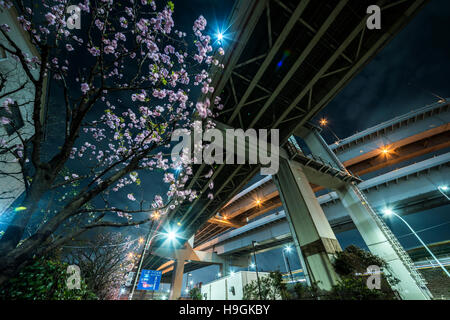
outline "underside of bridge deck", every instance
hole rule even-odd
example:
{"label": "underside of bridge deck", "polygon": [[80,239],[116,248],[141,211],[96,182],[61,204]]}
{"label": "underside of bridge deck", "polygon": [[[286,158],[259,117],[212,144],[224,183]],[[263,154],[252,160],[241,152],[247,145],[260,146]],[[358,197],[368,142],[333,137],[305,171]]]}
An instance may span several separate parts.
{"label": "underside of bridge deck", "polygon": [[[215,89],[214,96],[220,95],[225,106],[218,115],[217,120],[235,128],[280,129],[280,143],[285,143],[294,130],[308,121],[330,102],[346,85],[413,17],[426,4],[427,0],[383,1],[359,0],[322,1],[294,0],[241,1],[237,2],[231,14],[229,33],[232,39],[225,44],[226,53],[223,59],[225,70],[214,77],[212,83]],[[168,213],[162,221],[161,228],[176,227],[181,235],[180,244],[189,238],[238,192],[260,170],[257,165],[203,165],[194,166],[194,175],[188,180],[187,187],[199,190],[199,197],[192,202],[184,202]],[[379,31],[366,29],[367,7],[377,3],[382,9],[382,27]],[[145,268],[156,268],[165,259],[151,255],[144,262]],[[209,190],[210,181],[214,181],[215,189]],[[210,170],[214,170],[211,177],[205,178]],[[213,198],[208,197],[209,192],[213,194]],[[157,240],[153,245],[158,246]]]}

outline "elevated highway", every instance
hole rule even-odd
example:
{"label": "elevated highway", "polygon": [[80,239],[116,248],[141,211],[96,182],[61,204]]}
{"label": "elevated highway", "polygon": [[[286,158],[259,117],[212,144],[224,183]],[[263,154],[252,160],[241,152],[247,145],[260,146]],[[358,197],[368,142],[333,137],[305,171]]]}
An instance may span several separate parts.
{"label": "elevated highway", "polygon": [[[225,106],[216,120],[236,128],[280,128],[280,141],[285,143],[295,130],[306,123],[332,100],[339,92],[420,10],[428,2],[424,0],[411,0],[394,2],[378,1],[383,13],[383,27],[380,31],[366,29],[367,7],[373,5],[373,1],[365,0],[316,1],[302,0],[250,1],[242,0],[236,2],[228,21],[230,27],[227,31],[232,39],[225,44],[226,52],[223,60],[225,72],[216,74],[211,83],[215,89],[214,96],[220,94]],[[197,165],[187,185],[200,191],[199,196],[193,203],[183,203],[166,215],[161,228],[177,226],[183,239],[188,239],[238,192],[259,170],[259,165]],[[143,264],[149,268],[160,265],[165,259],[151,257]],[[213,199],[208,198],[208,185],[212,180],[217,187],[213,191]],[[215,172],[210,178],[204,178],[211,169]]]}
{"label": "elevated highway", "polygon": [[[442,205],[448,204],[448,200],[438,191],[437,187],[450,179],[450,152],[445,154],[419,162],[415,164],[393,171],[365,181],[359,184],[359,188],[364,191],[372,206],[379,212],[386,207],[394,208],[400,214],[408,214]],[[284,210],[281,208],[274,213],[251,222],[240,228],[228,231],[215,238],[196,246],[196,250],[216,252],[220,256],[233,255],[249,255],[252,251],[252,241],[258,241],[257,249],[259,253],[293,241],[291,233]],[[333,192],[317,197],[335,233],[349,230],[355,227],[335,192]],[[170,264],[166,264],[163,269],[165,273],[171,270]],[[201,265],[191,265],[188,270],[193,270]]]}
{"label": "elevated highway", "polygon": [[[450,147],[450,108],[448,102],[440,102],[424,107],[377,125],[329,146],[348,170],[360,176],[390,167],[396,164],[409,160],[440,150],[445,150]],[[211,238],[231,228],[237,228],[244,225],[256,217],[282,205],[277,188],[270,177],[266,177],[235,196],[211,219],[195,235],[195,245],[199,245]],[[364,186],[366,182],[360,185]]]}
{"label": "elevated highway", "polygon": [[[426,0],[407,0],[392,2],[382,0],[375,2],[382,9],[383,27],[379,30],[369,30],[366,26],[368,6],[375,4],[369,0],[338,0],[325,2],[304,0],[264,0],[251,2],[242,0],[236,2],[229,19],[229,33],[233,39],[224,44],[227,52],[223,59],[225,71],[214,75],[211,84],[215,89],[213,96],[221,95],[224,107],[215,119],[216,123],[232,128],[251,129],[278,129],[281,146],[288,145],[287,156],[280,158],[280,169],[275,177],[284,205],[288,207],[289,223],[295,239],[297,251],[302,250],[312,281],[320,281],[320,287],[329,288],[338,280],[331,264],[332,257],[341,249],[309,183],[336,189],[369,248],[377,254],[390,256],[388,263],[401,281],[397,288],[404,298],[429,299],[430,295],[421,276],[416,272],[406,253],[390,231],[374,212],[355,184],[361,180],[344,167],[334,153],[326,146],[318,133],[308,125],[309,121],[337,95],[345,86],[413,17],[426,4]],[[198,196],[192,203],[182,202],[165,214],[158,228],[177,230],[180,240],[173,252],[191,251],[192,236],[245,186],[261,168],[254,164],[215,165],[202,164],[194,166],[193,175],[189,176],[186,184],[188,188],[199,190]],[[171,298],[176,299],[180,293],[182,275],[186,261],[185,256],[176,257]],[[309,156],[286,142],[294,133],[302,137],[313,153]],[[144,267],[153,269],[166,261],[168,256],[153,255],[145,258]],[[151,243],[152,253],[163,245],[163,239],[156,239]],[[211,193],[210,186],[213,181],[215,186]],[[180,179],[186,174],[181,171]]]}

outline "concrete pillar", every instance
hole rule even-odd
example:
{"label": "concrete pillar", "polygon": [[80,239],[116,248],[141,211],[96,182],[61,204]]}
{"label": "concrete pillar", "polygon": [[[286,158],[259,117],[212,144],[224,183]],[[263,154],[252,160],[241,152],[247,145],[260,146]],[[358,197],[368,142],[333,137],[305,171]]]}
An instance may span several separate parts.
{"label": "concrete pillar", "polygon": [[[383,230],[380,226],[383,222],[377,220],[382,218],[373,216],[368,211],[367,204],[358,197],[358,191],[355,186],[346,185],[337,191],[342,203],[345,207],[365,242],[371,252],[385,260],[388,266],[386,272],[394,276],[400,281],[393,289],[397,290],[402,299],[411,300],[428,300],[432,298],[431,294],[412,263],[406,264],[401,258],[401,254],[406,255],[404,260],[409,258],[404,250],[399,243],[395,240],[395,236],[388,230]],[[389,238],[394,238],[390,241],[389,242]]]}
{"label": "concrete pillar", "polygon": [[[433,297],[426,286],[425,282],[413,265],[408,256],[395,237],[379,216],[375,213],[367,202],[359,189],[355,186],[347,184],[336,190],[341,200],[366,244],[371,252],[386,261],[389,270],[385,270],[401,281],[394,287],[403,299],[423,300],[427,300]],[[345,169],[345,168],[336,155],[329,147],[316,129],[311,130],[303,127],[295,132],[303,139],[314,156],[318,156],[338,168]]]}
{"label": "concrete pillar", "polygon": [[171,288],[169,299],[172,300],[176,300],[181,296],[182,284],[184,269],[184,265],[185,261],[181,259],[176,259],[174,263],[174,267],[172,275]]}
{"label": "concrete pillar", "polygon": [[303,255],[306,269],[308,270],[311,283],[317,283],[320,288],[327,290],[331,288],[339,279],[333,268],[332,263],[336,253],[342,250],[321,207],[303,171],[302,167],[299,163],[280,158],[280,167],[278,173],[274,178],[277,185],[290,227],[296,246],[300,248],[299,256]]}
{"label": "concrete pillar", "polygon": [[229,258],[227,257],[225,257],[224,263],[220,264],[220,269],[221,277],[222,277],[226,276],[230,274],[231,262]]}

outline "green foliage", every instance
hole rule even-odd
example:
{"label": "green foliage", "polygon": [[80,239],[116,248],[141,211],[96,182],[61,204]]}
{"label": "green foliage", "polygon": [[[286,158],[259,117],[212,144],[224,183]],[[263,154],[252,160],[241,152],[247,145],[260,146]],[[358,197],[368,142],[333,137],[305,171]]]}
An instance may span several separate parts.
{"label": "green foliage", "polygon": [[254,280],[244,286],[243,291],[243,300],[274,300],[281,299],[285,300],[290,298],[290,294],[287,290],[286,285],[282,281],[282,274],[278,271],[270,272],[269,276],[259,276],[259,287],[258,285],[258,281]]}
{"label": "green foliage", "polygon": [[367,268],[372,265],[376,265],[382,270],[387,270],[387,265],[385,261],[369,252],[361,249],[352,244],[343,251],[338,253],[336,258],[333,264],[336,272],[340,275],[341,279],[331,290],[330,295],[330,299],[361,300],[389,300],[396,299],[395,293],[391,288],[389,284],[395,285],[399,280],[390,275],[385,273],[381,274],[381,289],[368,289],[367,282],[368,275],[363,274],[367,272]]}
{"label": "green foliage", "polygon": [[70,289],[66,286],[69,275],[67,271],[68,264],[54,259],[40,259],[35,261],[31,265],[24,267],[20,272],[17,277],[8,280],[5,284],[0,287],[0,300],[14,300],[18,299],[23,300],[92,300],[97,299],[95,295],[87,289],[85,282],[81,278],[80,289]]}
{"label": "green foliage", "polygon": [[319,288],[318,283],[315,283],[310,286],[298,283],[294,286],[295,298],[301,300],[318,300],[316,299],[327,300],[392,300],[397,298],[389,284],[396,284],[399,280],[384,272],[381,276],[381,289],[369,289],[367,282],[369,275],[365,274],[369,266],[374,265],[379,266],[382,271],[387,271],[387,265],[384,260],[364,250],[352,245],[348,247],[343,251],[337,254],[333,264],[336,272],[340,277],[338,283],[332,287],[330,291],[326,291]]}
{"label": "green foliage", "polygon": [[202,300],[202,296],[201,291],[199,288],[195,287],[193,288],[189,291],[189,295],[192,300]]}
{"label": "green foliage", "polygon": [[367,286],[365,277],[344,277],[334,286],[329,294],[328,299],[339,300],[389,300],[394,298],[382,290],[373,289],[369,289]]}
{"label": "green foliage", "polygon": [[296,283],[293,289],[297,300],[315,300],[319,297],[326,296],[327,292],[319,288],[317,283],[314,283],[310,286],[307,285],[302,283]]}
{"label": "green foliage", "polygon": [[367,251],[361,249],[353,245],[349,245],[344,251],[338,253],[334,262],[334,267],[336,272],[341,276],[346,276],[353,275],[356,273],[365,273],[368,267],[372,265],[376,265],[382,268],[386,267],[384,260],[374,255]]}

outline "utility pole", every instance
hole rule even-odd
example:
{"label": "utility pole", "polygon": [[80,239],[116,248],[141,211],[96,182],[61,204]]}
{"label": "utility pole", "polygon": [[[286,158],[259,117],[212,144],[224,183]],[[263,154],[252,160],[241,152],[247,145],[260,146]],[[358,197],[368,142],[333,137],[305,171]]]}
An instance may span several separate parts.
{"label": "utility pole", "polygon": [[143,250],[135,277],[134,283],[129,297],[129,300],[132,300],[139,276],[140,276],[139,273],[141,269],[144,258],[145,255],[148,248],[149,243],[151,239],[152,232],[155,219],[153,219],[151,224],[150,228],[145,245]]}
{"label": "utility pole", "polygon": [[256,241],[252,241],[253,251],[255,263],[255,267],[257,278],[257,282],[258,286],[259,296],[260,300],[262,300],[261,292],[260,281],[258,272],[258,268],[257,264],[256,255],[255,245]]}

